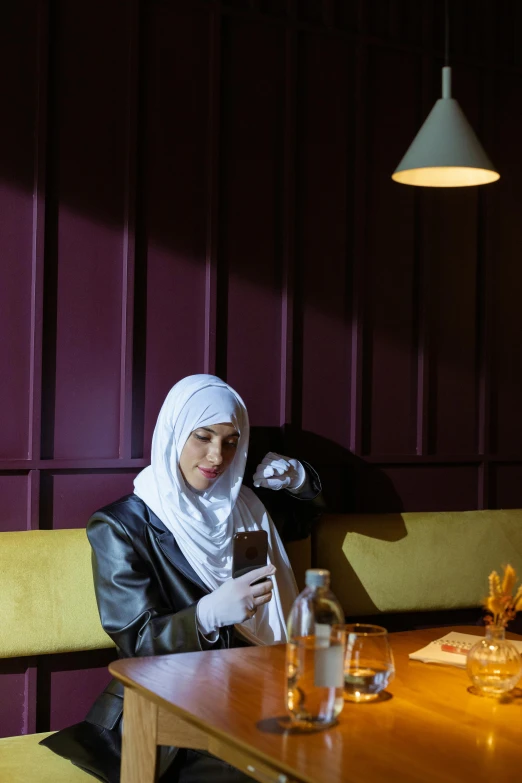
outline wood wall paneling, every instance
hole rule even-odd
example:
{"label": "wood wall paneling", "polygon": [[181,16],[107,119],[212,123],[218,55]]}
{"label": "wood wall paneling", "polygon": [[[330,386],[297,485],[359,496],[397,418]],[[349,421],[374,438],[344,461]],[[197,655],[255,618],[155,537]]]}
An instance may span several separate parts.
{"label": "wood wall paneling", "polygon": [[258,7],[261,12],[279,18],[283,18],[287,15],[289,2],[286,0],[258,0]]}
{"label": "wood wall paneling", "polygon": [[27,732],[25,716],[26,712],[25,706],[26,692],[26,663],[24,659],[14,659],[0,662],[0,684],[2,695],[0,702],[0,718],[1,736],[15,736]]}
{"label": "wood wall paneling", "polygon": [[298,61],[298,98],[296,136],[298,178],[296,223],[298,235],[296,251],[297,286],[302,298],[302,382],[300,386],[302,417],[299,423],[303,430],[349,448],[349,414],[351,359],[350,355],[352,323],[351,308],[353,254],[353,194],[349,186],[353,178],[354,158],[354,103],[347,97],[353,93],[354,73],[353,49],[344,41],[304,33],[299,40]]}
{"label": "wood wall paneling", "polygon": [[4,531],[29,529],[30,525],[29,502],[29,493],[30,487],[28,474],[25,472],[2,472],[0,475],[0,494],[2,511],[0,517],[0,530]]}
{"label": "wood wall paneling", "polygon": [[432,305],[432,317],[430,335],[429,437],[428,450],[439,455],[473,453],[476,449],[477,424],[476,289],[476,233],[477,195],[456,190],[449,193],[431,193],[426,195],[427,211],[426,248],[434,259],[430,265],[430,294]]}
{"label": "wood wall paneling", "polygon": [[98,470],[94,472],[43,472],[41,500],[42,500],[41,516],[47,527],[55,529],[84,527],[92,513],[107,504],[133,491],[133,479],[138,471],[114,471]]}
{"label": "wood wall paneling", "polygon": [[256,25],[250,21],[227,19],[224,23],[223,35],[221,135],[220,242],[220,257],[227,272],[227,337],[226,376],[228,381],[239,390],[248,408],[251,421],[259,426],[276,426],[280,425],[281,347],[281,299],[283,246],[282,227],[283,204],[282,199],[283,170],[285,45],[284,31],[277,27]]}
{"label": "wood wall paneling", "polygon": [[492,466],[491,489],[491,507],[505,509],[520,507],[520,488],[522,484],[522,463],[505,464],[501,463],[497,463]]}
{"label": "wood wall paneling", "polygon": [[415,242],[412,227],[414,223],[414,191],[408,187],[399,188],[390,178],[418,128],[417,112],[420,96],[419,59],[409,54],[372,47],[369,59],[366,89],[367,133],[367,176],[368,180],[366,260],[369,278],[366,303],[367,310],[364,352],[365,369],[363,411],[364,452],[374,454],[401,453],[415,453],[416,435],[415,409],[416,403],[416,348],[413,324],[415,295],[414,282]]}
{"label": "wood wall paneling", "polygon": [[421,38],[423,17],[426,11],[427,3],[420,3],[416,0],[385,0],[381,2],[375,0],[367,4],[367,28],[369,35],[385,40],[391,40],[403,43],[416,44]]}
{"label": "wood wall paneling", "polygon": [[495,2],[492,15],[492,25],[486,40],[486,44],[493,52],[495,61],[508,66],[521,66],[522,58],[520,51],[520,35],[522,28],[522,8],[516,0],[504,0],[504,2]]}
{"label": "wood wall paneling", "polygon": [[356,472],[355,505],[358,511],[384,513],[394,511],[451,511],[468,510],[475,507],[478,489],[478,465],[422,465],[382,465]]}
{"label": "wood wall paneling", "polygon": [[519,110],[522,99],[522,74],[495,74],[494,88],[495,133],[491,153],[502,174],[495,197],[490,199],[488,212],[486,216],[492,257],[493,312],[492,317],[492,366],[491,370],[492,388],[492,450],[498,454],[519,454],[522,442],[522,408],[520,404],[520,391],[522,380],[522,332],[521,328],[522,274],[521,252],[522,242],[522,222],[520,218],[522,207],[522,183],[519,176],[522,159],[518,130],[513,123],[514,112]]}
{"label": "wood wall paneling", "polygon": [[123,228],[125,165],[126,72],[128,65],[128,27],[125,16],[129,5],[122,1],[109,4],[97,0],[82,12],[72,3],[57,2],[55,56],[53,72],[54,111],[51,126],[54,153],[49,165],[54,167],[56,209],[48,218],[55,220],[56,258],[56,314],[54,440],[53,457],[118,457],[119,442]]}
{"label": "wood wall paneling", "polygon": [[[0,67],[6,76],[0,82],[0,103],[4,117],[9,119],[0,124],[0,259],[0,288],[1,296],[0,319],[0,364],[3,380],[0,384],[0,459],[28,458],[29,430],[29,396],[33,214],[34,140],[36,121],[36,84],[37,19],[33,3],[23,0],[11,6],[7,4],[0,10]],[[7,74],[16,74],[16,78],[9,78]]]}
{"label": "wood wall paneling", "polygon": [[50,730],[59,730],[83,720],[91,706],[94,699],[109,684],[111,677],[107,669],[108,661],[113,659],[117,656],[113,650],[111,656],[105,654],[100,657],[99,665],[93,666],[92,657],[84,655],[69,656],[56,656],[52,663],[52,670],[46,671],[44,676],[48,677],[49,690],[48,699],[48,710]]}
{"label": "wood wall paneling", "polygon": [[[428,268],[430,314],[429,339],[430,374],[429,395],[428,452],[441,455],[473,453],[477,448],[478,387],[477,346],[477,290],[478,188],[456,188],[452,189],[425,189],[422,193],[422,262]],[[464,96],[461,105],[470,121],[479,133],[481,73],[476,69],[459,68],[454,83],[454,96]],[[437,61],[432,83],[436,90],[435,99],[439,97],[441,64]]]}
{"label": "wood wall paneling", "polygon": [[[143,216],[146,246],[137,256],[136,264],[146,267],[146,318],[140,325],[146,336],[145,387],[145,451],[149,450],[152,433],[159,410],[168,391],[175,382],[186,375],[203,371],[205,329],[205,273],[207,210],[207,178],[209,163],[207,159],[207,137],[209,118],[209,50],[211,29],[209,11],[196,5],[193,10],[179,3],[153,3],[145,6],[144,78],[142,82],[144,113],[141,171],[144,175],[138,186],[143,188]],[[137,290],[137,297],[143,296],[145,292]]]}

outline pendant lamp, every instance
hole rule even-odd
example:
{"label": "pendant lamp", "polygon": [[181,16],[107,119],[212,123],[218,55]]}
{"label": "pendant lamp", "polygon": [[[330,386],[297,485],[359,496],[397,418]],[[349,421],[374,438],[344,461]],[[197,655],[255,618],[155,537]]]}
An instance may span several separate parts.
{"label": "pendant lamp", "polygon": [[500,176],[488,157],[458,103],[451,95],[451,68],[447,65],[449,32],[447,2],[446,0],[446,64],[442,69],[442,97],[436,103],[392,176],[394,181],[404,184],[428,187],[459,187],[486,184],[498,180]]}

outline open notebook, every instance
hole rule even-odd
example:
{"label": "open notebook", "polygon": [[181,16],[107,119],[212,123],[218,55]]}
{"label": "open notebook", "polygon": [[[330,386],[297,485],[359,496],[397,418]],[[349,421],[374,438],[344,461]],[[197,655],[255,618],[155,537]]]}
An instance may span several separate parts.
{"label": "open notebook", "polygon": [[[410,659],[425,662],[430,662],[451,665],[462,668],[466,668],[466,659],[467,653],[475,643],[481,639],[482,637],[476,635],[454,632],[433,641],[428,645],[417,651],[409,654]],[[522,655],[522,641],[518,641],[510,640],[510,641]]]}

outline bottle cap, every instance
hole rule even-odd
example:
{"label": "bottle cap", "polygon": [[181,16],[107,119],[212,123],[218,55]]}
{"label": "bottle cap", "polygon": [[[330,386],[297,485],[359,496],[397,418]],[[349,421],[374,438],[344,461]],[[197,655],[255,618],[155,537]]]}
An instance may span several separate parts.
{"label": "bottle cap", "polygon": [[325,569],[306,569],[305,582],[306,586],[311,587],[325,587],[329,585],[330,581],[330,572]]}

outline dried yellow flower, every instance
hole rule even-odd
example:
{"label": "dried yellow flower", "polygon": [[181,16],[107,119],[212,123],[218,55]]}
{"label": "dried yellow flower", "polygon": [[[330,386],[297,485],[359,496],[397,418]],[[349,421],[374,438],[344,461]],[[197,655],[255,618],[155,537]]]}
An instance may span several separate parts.
{"label": "dried yellow flower", "polygon": [[516,573],[513,567],[508,564],[505,568],[502,583],[502,594],[511,596],[515,585],[516,579]]}
{"label": "dried yellow flower", "polygon": [[513,594],[517,579],[515,569],[509,564],[504,567],[502,581],[495,570],[489,576],[489,595],[484,602],[484,608],[493,616],[486,622],[492,622],[496,625],[505,627],[509,621],[513,619],[517,611],[522,610],[522,585],[519,586],[515,594]]}
{"label": "dried yellow flower", "polygon": [[504,608],[502,602],[500,598],[496,596],[490,596],[486,601],[486,607],[488,611],[495,615],[502,613]]}
{"label": "dried yellow flower", "polygon": [[496,596],[500,596],[502,593],[502,589],[500,579],[496,571],[493,571],[489,577],[489,584],[490,594],[492,597]]}

